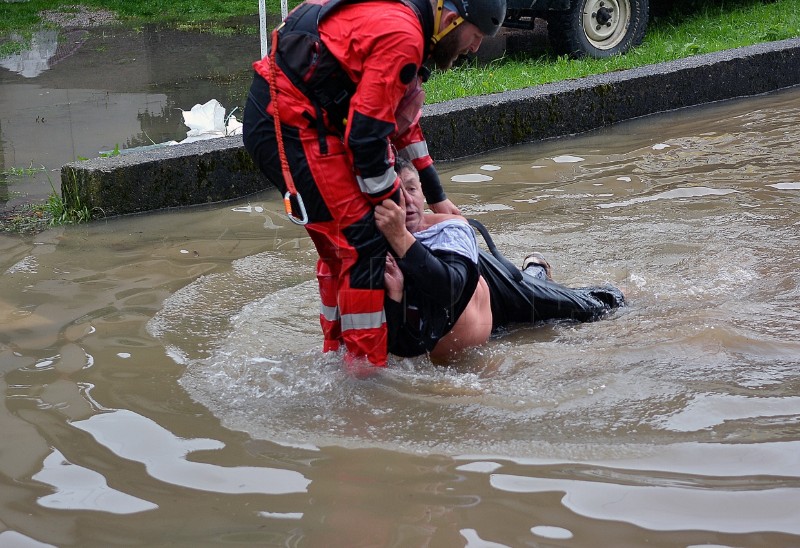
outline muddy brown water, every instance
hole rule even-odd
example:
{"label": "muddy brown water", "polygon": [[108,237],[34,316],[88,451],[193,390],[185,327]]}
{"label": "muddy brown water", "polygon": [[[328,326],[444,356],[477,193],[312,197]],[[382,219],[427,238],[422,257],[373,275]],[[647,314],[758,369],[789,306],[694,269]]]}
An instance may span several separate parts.
{"label": "muddy brown water", "polygon": [[279,197],[271,192],[233,203],[50,230],[35,236],[0,236],[0,367],[4,399],[0,411],[0,546],[214,545],[269,546],[753,546],[800,546],[800,163],[800,87],[776,93],[641,119],[579,137],[515,147],[440,166],[450,197],[491,229],[500,248],[516,263],[534,248],[548,255],[558,280],[571,285],[608,281],[624,287],[631,305],[598,323],[510,330],[448,369],[422,359],[398,360],[374,379],[357,381],[341,373],[338,355],[320,355],[313,267],[315,254],[302,230],[283,220]]}

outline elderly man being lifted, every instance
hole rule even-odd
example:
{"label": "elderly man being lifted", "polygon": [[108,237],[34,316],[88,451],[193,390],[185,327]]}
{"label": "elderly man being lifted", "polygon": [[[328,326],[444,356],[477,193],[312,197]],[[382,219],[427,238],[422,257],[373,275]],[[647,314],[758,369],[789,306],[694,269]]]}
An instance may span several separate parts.
{"label": "elderly man being lifted", "polygon": [[494,256],[479,249],[474,231],[466,219],[456,214],[424,214],[424,199],[416,171],[411,164],[399,160],[397,167],[403,186],[401,204],[388,200],[375,208],[376,222],[395,254],[386,257],[386,311],[389,328],[389,352],[406,357],[428,354],[436,361],[447,361],[463,350],[484,344],[492,333],[505,326],[522,323],[529,324],[553,320],[586,321],[597,319],[625,303],[622,292],[611,285],[573,289],[553,282],[548,262],[537,252],[526,257],[521,272],[498,254]]}
{"label": "elderly man being lifted", "polygon": [[412,161],[420,176],[427,201],[437,213],[458,213],[458,209],[445,195],[418,122],[424,95],[420,84],[429,76],[424,63],[430,58],[440,70],[447,70],[458,56],[477,50],[485,36],[496,35],[505,17],[507,0],[308,0],[297,7],[273,33],[270,54],[254,64],[256,73],[248,98],[243,121],[245,146],[265,176],[283,192],[289,217],[305,226],[319,254],[317,272],[321,301],[320,321],[323,333],[323,351],[336,350],[343,343],[347,351],[344,359],[358,367],[362,363],[385,367],[387,356],[387,334],[384,310],[384,260],[388,245],[374,223],[374,207],[388,198],[398,202],[400,184],[394,170],[395,154]]}

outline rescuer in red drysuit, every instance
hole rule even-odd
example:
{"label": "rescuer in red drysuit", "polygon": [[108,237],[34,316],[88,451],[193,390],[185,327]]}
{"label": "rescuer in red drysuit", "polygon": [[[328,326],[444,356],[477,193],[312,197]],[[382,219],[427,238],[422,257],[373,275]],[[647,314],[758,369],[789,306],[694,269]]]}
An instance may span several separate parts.
{"label": "rescuer in red drysuit", "polygon": [[343,342],[347,350],[346,362],[358,364],[366,358],[372,366],[386,366],[387,336],[384,308],[384,274],[387,243],[375,225],[373,207],[388,198],[399,200],[399,181],[393,168],[395,153],[411,161],[419,172],[425,195],[434,212],[458,214],[458,208],[445,196],[418,122],[424,95],[421,86],[429,71],[422,65],[430,57],[439,69],[446,70],[459,55],[476,51],[484,36],[496,34],[503,21],[507,0],[309,0],[295,8],[272,35],[271,52],[254,66],[256,72],[244,114],[244,144],[260,169],[284,195],[290,219],[303,222],[319,254],[317,272],[321,301],[320,320],[324,338],[323,351],[337,350]]}

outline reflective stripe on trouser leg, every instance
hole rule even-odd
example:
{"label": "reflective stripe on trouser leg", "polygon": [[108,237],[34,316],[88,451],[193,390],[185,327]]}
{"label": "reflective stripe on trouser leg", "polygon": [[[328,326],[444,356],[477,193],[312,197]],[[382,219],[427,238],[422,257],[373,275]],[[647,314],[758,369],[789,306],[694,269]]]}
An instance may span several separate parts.
{"label": "reflective stripe on trouser leg", "polygon": [[[311,223],[306,226],[322,261],[328,264],[338,283],[338,307],[341,329],[341,338],[352,357],[365,357],[374,366],[385,366],[387,358],[387,340],[386,325],[383,319],[383,277],[387,247],[385,240],[375,226],[372,206],[359,188],[349,156],[344,151],[342,143],[333,138],[328,139],[328,155],[319,153],[319,140],[312,129],[303,129],[301,135],[308,168],[319,197],[325,204],[333,219],[329,221]],[[321,287],[324,309],[330,311],[334,303],[323,296]],[[344,327],[347,321],[350,328]]]}
{"label": "reflective stripe on trouser leg", "polygon": [[[340,286],[339,295],[339,304],[341,316],[342,335],[349,353],[357,357],[365,356],[372,365],[382,367],[387,365],[387,333],[385,313],[383,309],[384,291],[375,289],[355,289]],[[343,285],[349,285],[345,278]]]}
{"label": "reflective stripe on trouser leg", "polygon": [[338,277],[339,265],[319,259],[317,263],[317,276],[321,301],[320,308],[320,323],[323,333],[323,352],[334,351],[338,350],[342,341],[341,336],[341,325],[338,304]]}

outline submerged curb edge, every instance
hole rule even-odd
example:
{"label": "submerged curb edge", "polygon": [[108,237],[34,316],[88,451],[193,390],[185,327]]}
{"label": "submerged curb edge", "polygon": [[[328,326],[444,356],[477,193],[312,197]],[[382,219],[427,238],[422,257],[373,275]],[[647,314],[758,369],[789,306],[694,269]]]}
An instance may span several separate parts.
{"label": "submerged curb edge", "polygon": [[[757,95],[800,84],[800,37],[697,56],[666,63],[507,92],[456,100],[425,106],[421,122],[432,157],[437,161],[453,160],[517,144],[576,134],[647,115],[728,99]],[[238,198],[269,188],[270,184],[256,169],[244,148],[240,137],[227,137],[66,164],[61,169],[62,196],[68,205],[86,207],[106,217],[168,208],[211,203]]]}

